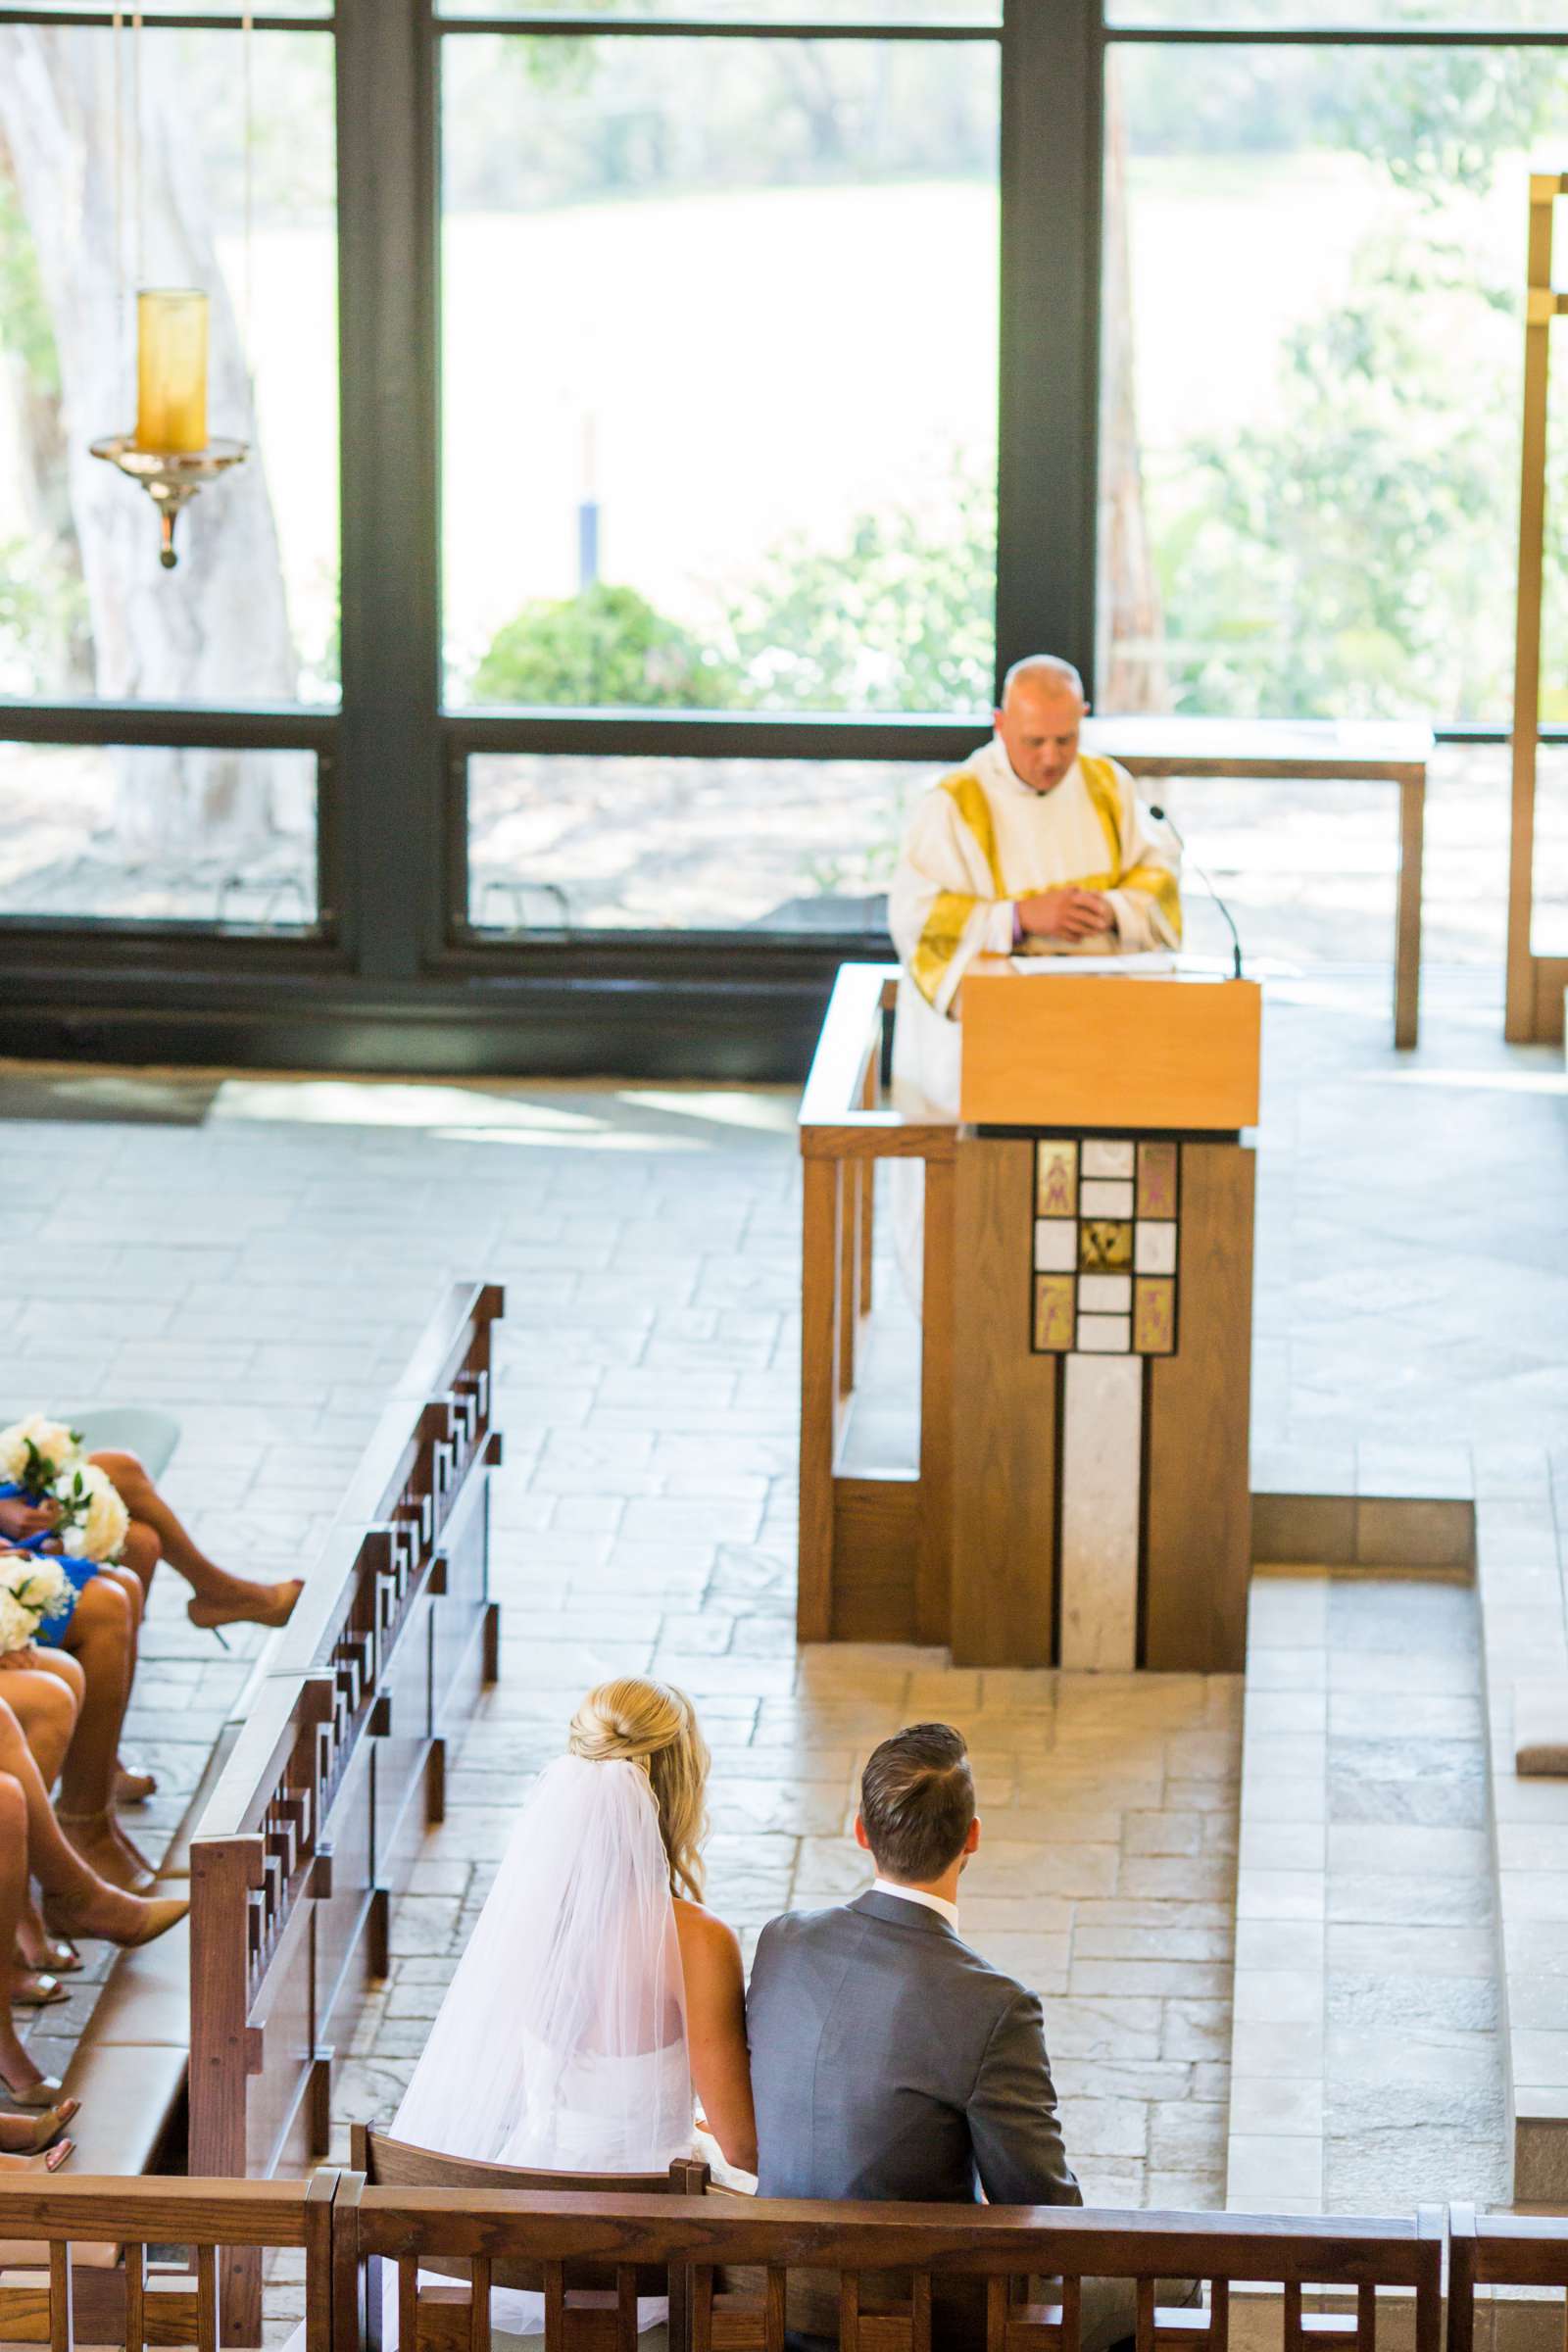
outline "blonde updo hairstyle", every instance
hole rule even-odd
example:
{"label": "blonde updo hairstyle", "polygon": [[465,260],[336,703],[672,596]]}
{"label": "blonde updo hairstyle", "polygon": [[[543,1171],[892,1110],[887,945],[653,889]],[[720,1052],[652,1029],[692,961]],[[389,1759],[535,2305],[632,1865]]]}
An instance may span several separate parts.
{"label": "blonde updo hairstyle", "polygon": [[640,1764],[649,1776],[669,1869],[671,1890],[701,1902],[705,1878],[700,1846],[707,1830],[706,1788],[710,1759],[690,1700],[674,1687],[637,1677],[624,1677],[604,1683],[586,1694],[571,1722],[567,1752],[590,1761],[625,1760]]}

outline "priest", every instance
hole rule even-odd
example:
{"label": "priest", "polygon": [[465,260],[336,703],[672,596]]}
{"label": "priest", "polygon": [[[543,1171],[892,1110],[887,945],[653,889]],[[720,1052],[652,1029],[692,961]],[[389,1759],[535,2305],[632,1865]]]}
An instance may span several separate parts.
{"label": "priest", "polygon": [[992,740],[926,793],[915,810],[903,845],[890,898],[890,926],[904,970],[896,1024],[894,1076],[897,1099],[954,1116],[957,1107],[958,1045],[955,1001],[964,972],[976,956],[1026,953],[1113,955],[1179,947],[1183,920],[1173,852],[1147,830],[1129,775],[1112,760],[1081,753],[1079,738],[1087,708],[1077,669],[1053,656],[1035,655],[1016,662],[1006,674]]}

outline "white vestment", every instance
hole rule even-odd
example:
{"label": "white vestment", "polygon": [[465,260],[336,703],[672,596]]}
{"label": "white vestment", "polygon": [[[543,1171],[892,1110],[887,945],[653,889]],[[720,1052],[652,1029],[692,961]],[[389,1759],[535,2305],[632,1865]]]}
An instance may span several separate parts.
{"label": "white vestment", "polygon": [[[942,778],[920,802],[907,828],[890,896],[890,927],[903,968],[895,1031],[893,1095],[902,1107],[957,1115],[959,1034],[952,1005],[964,972],[977,956],[1014,953],[1016,901],[1047,889],[1073,886],[1103,893],[1115,913],[1115,935],[1083,943],[1096,953],[1175,949],[1181,942],[1181,909],[1175,857],[1148,831],[1129,775],[1112,760],[1080,755],[1057,787],[1039,794],[1017,776],[999,738],[994,737],[959,769]],[[1067,944],[1029,938],[1021,943],[1026,953],[1062,953]]]}

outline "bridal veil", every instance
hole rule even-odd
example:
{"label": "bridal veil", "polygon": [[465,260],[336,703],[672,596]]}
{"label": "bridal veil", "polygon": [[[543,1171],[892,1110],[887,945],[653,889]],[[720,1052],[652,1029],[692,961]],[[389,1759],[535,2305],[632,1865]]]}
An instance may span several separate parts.
{"label": "bridal veil", "polygon": [[566,1756],[552,1763],[540,1777],[512,1833],[504,1860],[391,2129],[398,2138],[435,2150],[513,2165],[575,2171],[659,2171],[692,2146],[694,2107],[688,2061],[683,1979],[666,1857],[648,1771],[635,1761]]}

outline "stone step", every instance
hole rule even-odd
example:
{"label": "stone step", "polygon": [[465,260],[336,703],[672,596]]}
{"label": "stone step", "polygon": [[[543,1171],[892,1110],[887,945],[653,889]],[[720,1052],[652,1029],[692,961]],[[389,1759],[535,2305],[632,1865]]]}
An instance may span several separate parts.
{"label": "stone step", "polygon": [[1515,2204],[1561,2210],[1568,2201],[1568,1777],[1523,1778],[1515,1770],[1515,1692],[1519,1685],[1568,1679],[1568,1584],[1547,1458],[1544,1451],[1536,1462],[1518,1461],[1503,1493],[1484,1494],[1477,1502],[1478,1593],[1483,1637],[1509,2109]]}
{"label": "stone step", "polygon": [[1478,1615],[1475,1591],[1461,1578],[1316,1566],[1259,1571],[1251,1590],[1245,1719],[1227,2199],[1232,2210],[1403,2212],[1459,2197],[1490,2208],[1509,2199],[1509,2157]]}

